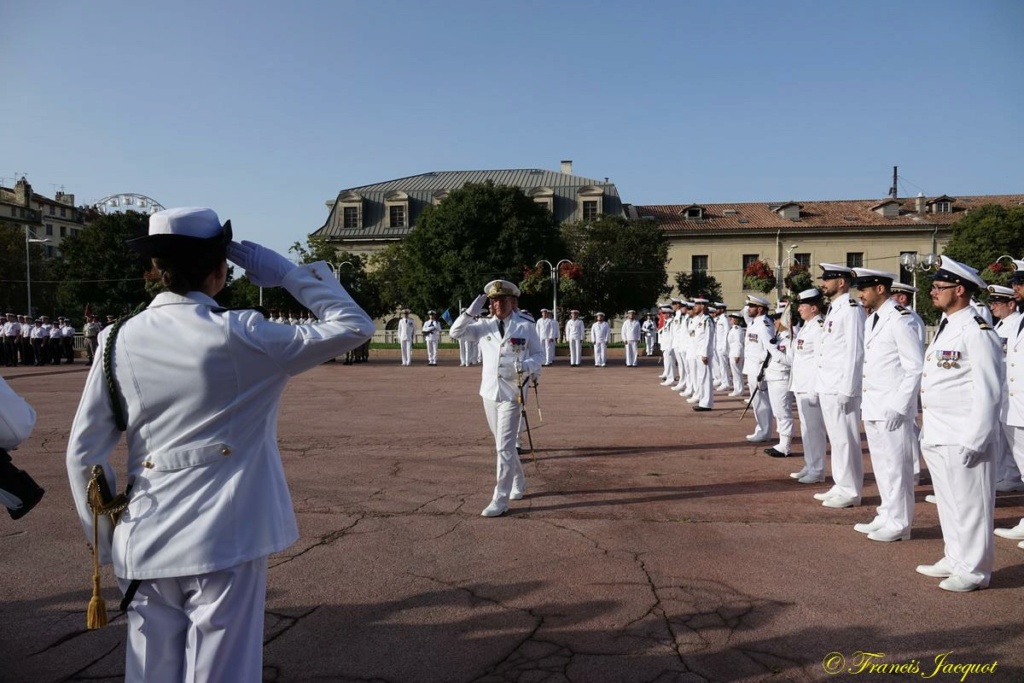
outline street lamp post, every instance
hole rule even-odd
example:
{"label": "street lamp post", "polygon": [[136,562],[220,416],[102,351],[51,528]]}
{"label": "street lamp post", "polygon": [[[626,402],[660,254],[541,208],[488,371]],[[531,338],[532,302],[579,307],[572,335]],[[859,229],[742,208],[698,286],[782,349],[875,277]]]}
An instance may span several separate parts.
{"label": "street lamp post", "polygon": [[781,299],[784,278],[783,273],[787,263],[792,267],[791,257],[792,251],[800,245],[794,244],[788,247],[786,253],[786,257],[778,264],[777,271],[776,285],[777,295],[777,299]]}
{"label": "street lamp post", "polygon": [[26,259],[26,278],[28,315],[30,320],[34,319],[32,310],[31,291],[31,277],[30,244],[46,244],[50,243],[50,239],[41,239],[33,237],[33,233],[29,230],[28,226],[25,227]]}
{"label": "street lamp post", "polygon": [[348,265],[355,269],[356,265],[349,261],[342,261],[341,263],[335,264],[331,262],[326,262],[328,266],[339,282],[340,280],[341,266]]}
{"label": "street lamp post", "polygon": [[[903,268],[912,272],[926,272],[931,270],[938,265],[938,257],[933,253],[927,254],[920,258],[917,253],[910,252],[900,255],[900,263]],[[912,304],[916,312],[916,304],[917,292],[915,291],[912,298]]]}
{"label": "street lamp post", "polygon": [[575,263],[568,259],[563,259],[552,265],[549,261],[542,259],[535,264],[539,267],[542,262],[549,267],[553,293],[553,304],[552,315],[557,326],[558,322],[557,296],[558,286],[558,274],[560,267],[564,264],[571,264]]}

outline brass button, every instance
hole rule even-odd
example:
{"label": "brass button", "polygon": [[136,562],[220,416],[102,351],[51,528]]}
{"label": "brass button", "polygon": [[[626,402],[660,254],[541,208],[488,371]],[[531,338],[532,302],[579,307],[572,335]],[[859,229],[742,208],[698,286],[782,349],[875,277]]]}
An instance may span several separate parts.
{"label": "brass button", "polygon": [[224,446],[221,450],[221,454],[224,456],[228,456],[232,453],[230,447]]}
{"label": "brass button", "polygon": [[143,462],[143,466],[148,469],[152,469],[154,467],[154,463],[151,461],[147,460]]}

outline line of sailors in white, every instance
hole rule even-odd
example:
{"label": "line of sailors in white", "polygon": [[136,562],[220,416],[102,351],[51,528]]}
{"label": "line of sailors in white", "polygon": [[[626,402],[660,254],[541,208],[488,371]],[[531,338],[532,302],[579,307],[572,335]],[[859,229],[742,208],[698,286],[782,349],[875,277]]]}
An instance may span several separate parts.
{"label": "line of sailors in white", "polygon": [[34,366],[49,363],[59,364],[61,358],[72,363],[74,357],[68,354],[69,349],[73,355],[73,345],[63,343],[63,339],[74,340],[76,331],[70,318],[58,317],[57,322],[51,324],[49,316],[39,316],[31,325],[29,316],[7,313],[5,322],[0,327],[3,338],[3,348],[0,352],[4,365],[11,366],[18,364],[17,356],[20,351],[22,364],[28,364],[30,358],[23,347],[27,339],[33,348],[32,358]]}
{"label": "line of sailors in white", "polygon": [[[1024,378],[1024,323],[1013,300],[1024,301],[1024,261],[1018,262],[1013,289],[986,284],[974,269],[943,256],[931,290],[932,302],[944,314],[932,342],[925,348],[925,327],[918,314],[895,301],[917,290],[898,283],[894,273],[822,263],[821,288],[802,291],[795,299],[802,325],[790,332],[784,314],[773,321],[767,314],[771,304],[761,297],[749,296],[744,314],[730,314],[736,325],[746,324],[743,366],[757,427],[747,438],[751,443],[769,440],[774,415],[780,442],[765,452],[776,457],[790,455],[793,426],[791,403],[796,400],[804,449],[804,467],[790,476],[807,485],[825,480],[825,443],[831,442],[832,488],[813,497],[829,508],[859,507],[865,482],[859,429],[862,419],[881,503],[873,520],[853,526],[871,540],[887,542],[909,539],[913,519],[914,493],[922,453],[932,479],[944,541],[944,557],[934,564],[917,566],[917,572],[941,579],[940,588],[958,593],[988,586],[994,560],[993,534],[1024,542],[1024,520],[1011,529],[994,529],[994,490],[1021,490],[1020,470],[1024,469],[1024,393],[1015,388]],[[979,289],[988,289],[999,322],[993,327],[990,312],[971,298]],[[689,374],[695,353],[686,349],[684,370]],[[699,373],[687,386],[700,396]],[[922,428],[916,427],[919,402],[923,411]],[[851,296],[851,288],[859,289],[860,302]],[[692,321],[681,328],[693,332]],[[693,338],[700,339],[700,322]]]}
{"label": "line of sailors in white", "polygon": [[[639,345],[642,339],[645,344],[645,355],[649,356],[653,354],[657,327],[652,314],[648,314],[646,320],[642,322],[637,318],[637,312],[631,308],[622,322],[620,333],[625,352],[625,366],[630,367],[638,367]],[[587,336],[585,324],[578,310],[572,309],[565,324],[564,341],[568,343],[570,366],[575,368],[581,364],[583,342]],[[554,364],[556,345],[559,339],[559,326],[549,309],[541,308],[541,318],[536,321],[536,330],[544,351],[544,367]],[[589,340],[594,349],[594,363],[596,367],[607,367],[607,347],[611,340],[611,326],[604,312],[597,312],[589,333]]]}

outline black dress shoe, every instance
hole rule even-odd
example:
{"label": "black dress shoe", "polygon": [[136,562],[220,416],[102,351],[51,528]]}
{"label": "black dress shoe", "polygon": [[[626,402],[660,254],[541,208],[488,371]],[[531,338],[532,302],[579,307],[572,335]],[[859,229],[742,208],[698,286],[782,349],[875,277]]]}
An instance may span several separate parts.
{"label": "black dress shoe", "polygon": [[782,453],[784,452],[779,451],[773,447],[773,448],[764,449],[764,452],[770,456],[778,458],[781,457],[789,457],[790,454]]}
{"label": "black dress shoe", "polygon": [[693,406],[693,410],[698,412],[711,411],[712,409],[713,408],[698,406],[700,405]]}

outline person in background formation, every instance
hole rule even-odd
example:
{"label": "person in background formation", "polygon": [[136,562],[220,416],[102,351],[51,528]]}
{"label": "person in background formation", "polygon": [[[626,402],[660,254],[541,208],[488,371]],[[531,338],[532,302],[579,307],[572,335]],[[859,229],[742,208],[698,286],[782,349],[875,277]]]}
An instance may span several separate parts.
{"label": "person in background formation", "polygon": [[864,268],[854,268],[854,287],[858,289],[861,303],[874,312],[865,320],[862,389],[862,414],[872,466],[881,501],[874,520],[853,527],[873,541],[889,542],[910,539],[914,509],[913,442],[923,364],[923,350],[909,311],[892,300],[890,287],[899,277],[894,273]]}
{"label": "person in background formation", "polygon": [[852,269],[837,264],[821,263],[821,292],[831,299],[819,350],[816,388],[831,449],[832,474],[834,483],[829,491],[814,495],[825,507],[842,508],[860,505],[863,491],[863,458],[860,439],[860,415],[864,350],[863,346],[865,314],[859,303],[850,293],[853,276]]}
{"label": "person in background formation", "polygon": [[[1007,397],[1006,417],[1003,421],[1006,439],[1018,472],[1024,472],[1024,389],[1021,388],[1024,383],[1024,313],[1004,322],[1003,327],[1008,327],[1006,344],[1005,365],[1006,381],[1004,387]],[[1018,311],[1024,310],[1024,260],[1013,260],[1016,268],[1010,280]],[[1017,542],[1019,548],[1024,549],[1024,517],[1014,527],[994,529],[996,535]]]}
{"label": "person in background formation", "polygon": [[59,365],[61,361],[63,346],[63,330],[64,321],[63,317],[59,317],[55,323],[50,324],[49,338],[47,344],[47,359],[50,364]]}
{"label": "person in background formation", "polygon": [[606,367],[607,347],[610,340],[610,324],[606,321],[604,312],[597,312],[595,315],[596,320],[591,327],[591,342],[594,348],[594,361],[595,367]]}
{"label": "person in background formation", "polygon": [[731,326],[726,313],[726,305],[722,302],[714,302],[709,311],[715,321],[715,351],[713,367],[713,377],[715,389],[719,391],[730,391],[732,382],[728,350],[728,334]]}
{"label": "person in background formation", "polygon": [[552,312],[545,308],[540,309],[541,319],[536,321],[536,331],[544,349],[544,357],[543,366],[551,366],[555,360],[556,345],[559,334],[558,324],[552,316]]}
{"label": "person in background formation", "polygon": [[624,345],[625,353],[625,365],[628,367],[637,367],[638,363],[638,348],[641,335],[641,324],[636,318],[636,311],[632,309],[627,311],[626,318],[622,323],[621,330],[621,337]]}
{"label": "person in background formation", "polygon": [[[1009,407],[1009,391],[1004,391],[1000,412],[1000,420],[1004,430],[1001,438],[997,438],[996,477],[995,491],[1000,492],[1014,492],[1024,490],[1024,484],[1021,480],[1021,473],[1013,456],[1013,451],[1010,445],[1013,433],[1007,422]],[[1009,339],[1016,333],[1020,318],[1013,288],[990,284],[988,288],[990,306],[995,323],[993,327],[999,338],[1004,357],[1004,364]]]}
{"label": "person in background formation", "polygon": [[[494,280],[486,285],[484,291],[452,325],[451,336],[456,339],[469,338],[478,341],[483,357],[482,376],[480,390],[488,425],[493,436],[497,455],[496,485],[490,503],[480,514],[485,517],[495,517],[506,513],[510,500],[521,500],[526,490],[525,476],[516,448],[516,440],[520,430],[521,417],[520,390],[531,377],[539,377],[543,361],[543,350],[534,322],[514,313],[520,289],[512,283],[504,280]],[[483,314],[489,299],[494,314],[489,318],[476,319]]]}
{"label": "person in background formation", "polygon": [[663,371],[659,376],[663,381],[661,386],[671,386],[675,384],[676,370],[676,361],[674,353],[671,347],[674,321],[673,314],[673,307],[669,304],[663,304],[659,306],[660,318],[657,338],[663,361]]}
{"label": "person in background formation", "polygon": [[398,321],[398,336],[401,352],[401,366],[410,366],[412,357],[412,347],[415,334],[415,324],[411,318],[409,309],[403,309],[400,317]]}
{"label": "person in background formation", "polygon": [[734,312],[727,315],[729,326],[727,342],[727,350],[729,362],[729,370],[731,378],[732,391],[728,395],[732,397],[741,397],[743,392],[743,376],[744,352],[746,333],[746,319],[743,312]]}
{"label": "person in background formation", "polygon": [[29,437],[36,421],[36,414],[33,408],[21,397],[12,390],[4,380],[0,377],[0,505],[6,507],[11,518],[17,520],[29,512],[41,499],[45,492],[26,472],[14,466],[9,452],[15,449]]}
{"label": "person in background formation", "polygon": [[72,364],[74,361],[74,339],[76,331],[72,324],[71,318],[64,318],[64,324],[61,329],[61,337],[63,346],[62,350],[64,358],[67,364]]}
{"label": "person in background formation", "polygon": [[715,335],[716,327],[714,319],[707,313],[706,308],[709,302],[706,298],[698,297],[693,300],[693,314],[690,320],[690,331],[688,345],[688,353],[691,358],[693,392],[686,402],[694,404],[693,411],[710,411],[714,404],[714,393],[712,371],[715,352]]}
{"label": "person in background formation", "polygon": [[686,357],[686,348],[689,337],[689,320],[688,309],[685,301],[673,298],[671,302],[674,314],[672,324],[672,350],[675,356],[675,361],[678,377],[678,381],[671,387],[674,391],[685,392],[688,384],[688,361]]}
{"label": "person in background formation", "polygon": [[658,329],[652,313],[647,313],[645,319],[641,325],[641,332],[643,336],[645,348],[645,356],[652,356],[656,341],[656,337]]}
{"label": "person in background formation", "polygon": [[442,327],[440,321],[437,320],[437,313],[433,310],[428,310],[428,318],[423,324],[422,329],[422,333],[426,342],[428,366],[436,366],[437,362],[437,355],[440,339]]}
{"label": "person in background formation", "polygon": [[[926,326],[920,315],[913,309],[912,304],[913,297],[918,290],[914,286],[895,281],[891,287],[893,300],[909,312],[908,320],[917,334],[922,348],[926,347]],[[922,457],[920,447],[920,429],[916,420],[912,424],[914,438],[912,443],[914,475],[915,484],[921,483],[921,471]]]}
{"label": "person in background formation", "polygon": [[580,365],[582,349],[582,344],[585,332],[584,321],[580,319],[578,310],[574,309],[570,311],[570,318],[565,325],[565,338],[569,345],[570,357],[570,367],[576,367]]}
{"label": "person in background formation", "polygon": [[33,365],[37,367],[44,365],[46,361],[46,345],[49,335],[49,329],[44,326],[42,318],[37,318],[31,331],[32,355],[34,360]]}
{"label": "person in background formation", "polygon": [[817,484],[825,481],[826,432],[816,387],[818,347],[823,333],[824,319],[823,314],[824,306],[821,293],[817,288],[801,291],[796,297],[797,311],[803,323],[790,345],[789,352],[791,363],[791,389],[796,399],[804,457],[804,467],[789,476],[804,484]]}
{"label": "person in background formation", "polygon": [[16,315],[12,313],[7,313],[5,317],[6,319],[2,327],[3,344],[2,345],[2,361],[4,366],[11,367],[17,365],[19,352],[19,343],[21,336],[21,325],[18,321]]}
{"label": "person in background formation", "polygon": [[[945,553],[937,563],[917,566],[918,573],[944,580],[938,586],[951,592],[968,592],[989,585],[994,559],[993,521],[994,511],[994,450],[999,427],[997,423],[1004,384],[1003,363],[998,338],[991,326],[976,313],[970,302],[973,295],[986,285],[974,269],[943,256],[939,260],[930,295],[933,304],[944,316],[924,356],[925,369],[921,381],[921,400],[923,408],[922,449],[934,487]],[[1015,399],[1011,397],[1010,411],[1013,415]]]}
{"label": "person in background formation", "polygon": [[[460,367],[466,367],[470,366],[475,358],[475,354],[471,352],[473,344],[469,340],[461,339],[462,340],[457,340],[459,345],[460,363]],[[464,308],[460,308],[460,315],[464,314],[467,310]]]}
{"label": "person in background formation", "polygon": [[20,316],[21,328],[20,351],[22,365],[35,365],[35,359],[32,339],[34,327],[32,319],[28,316]]}
{"label": "person in background formation", "polygon": [[86,346],[87,360],[87,365],[91,366],[97,353],[98,346],[97,343],[98,336],[102,328],[100,324],[99,317],[94,315],[83,326],[83,334]]}
{"label": "person in background formation", "polygon": [[773,322],[766,316],[770,303],[765,298],[749,295],[746,301],[746,333],[744,349],[744,373],[747,379],[748,389],[751,395],[750,404],[755,417],[756,427],[753,433],[746,436],[747,440],[754,443],[768,441],[771,435],[771,426],[772,412],[766,382],[758,380],[766,360],[770,358],[769,350],[774,333]]}
{"label": "person in background formation", "polygon": [[775,312],[769,316],[774,327],[774,335],[769,341],[768,352],[771,359],[765,370],[765,379],[768,397],[779,438],[779,443],[763,451],[771,457],[787,457],[791,454],[793,426],[791,383],[791,336],[788,317],[790,312],[786,304],[780,301],[776,306]]}
{"label": "person in background formation", "polygon": [[[94,465],[103,469],[112,491],[118,490],[111,459],[124,430],[130,488],[128,505],[113,529],[108,515],[100,516],[99,549],[103,563],[112,563],[122,589],[128,591],[125,681],[262,681],[262,657],[268,556],[294,544],[299,534],[278,447],[276,421],[281,397],[289,379],[361,344],[373,335],[373,324],[323,262],[299,266],[270,250],[249,242],[233,242],[230,221],[222,225],[211,209],[180,208],[156,212],[149,217],[149,235],[130,241],[128,245],[153,262],[153,273],[166,290],[157,295],[145,310],[120,325],[108,362],[95,363],[89,372],[68,442],[66,461],[75,507],[89,542],[93,542],[94,518],[86,496]],[[224,288],[228,272],[227,258],[245,270],[253,285],[284,288],[301,303],[317,311],[322,324],[294,327],[271,324],[256,310],[225,310],[212,298]],[[101,349],[112,331],[102,332]]]}

